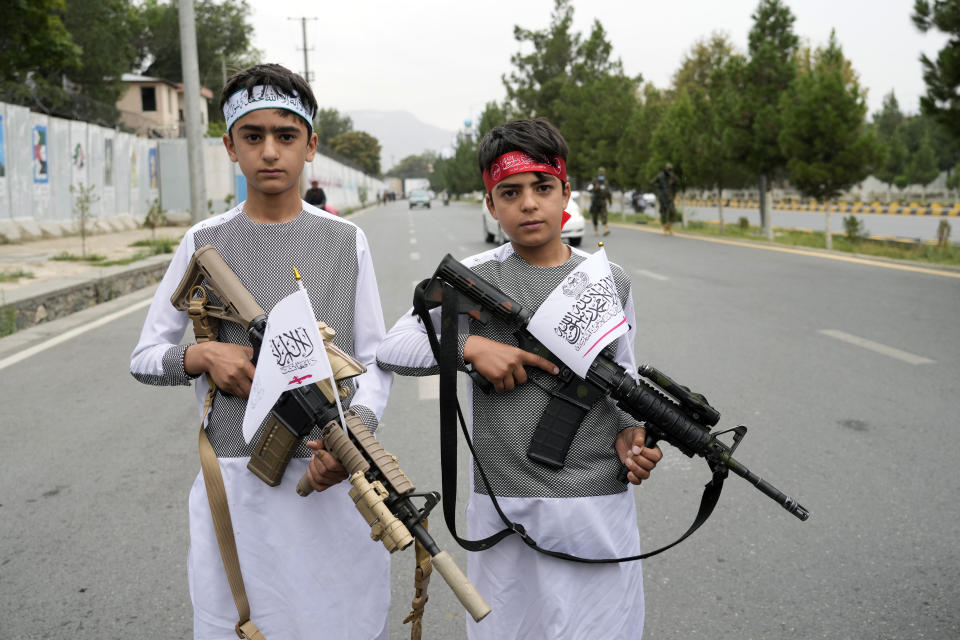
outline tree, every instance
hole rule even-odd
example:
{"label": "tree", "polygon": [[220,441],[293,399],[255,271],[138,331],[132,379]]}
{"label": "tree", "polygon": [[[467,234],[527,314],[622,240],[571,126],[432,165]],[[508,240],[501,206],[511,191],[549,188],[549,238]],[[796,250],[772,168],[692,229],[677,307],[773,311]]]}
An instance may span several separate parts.
{"label": "tree", "polygon": [[617,145],[623,126],[637,106],[636,91],[641,79],[624,76],[621,61],[611,59],[612,47],[600,22],[594,21],[589,36],[584,40],[580,34],[572,32],[573,9],[569,0],[555,0],[550,28],[536,31],[515,26],[514,37],[521,44],[528,43],[533,47],[530,54],[516,53],[510,59],[516,69],[503,79],[511,109],[518,117],[546,117],[562,132],[570,148],[567,170],[573,184],[581,184],[594,175],[599,166],[605,166],[612,175],[616,175]]}
{"label": "tree", "polygon": [[136,36],[142,29],[139,13],[129,0],[99,0],[95,2],[85,2],[74,0],[67,5],[64,23],[82,52],[81,63],[77,69],[68,74],[70,79],[77,84],[79,92],[105,104],[113,106],[126,88],[121,79],[122,75],[132,70],[138,56],[134,43]]}
{"label": "tree", "polygon": [[486,104],[477,124],[477,136],[478,140],[482,138],[492,129],[507,122],[508,118],[506,105],[501,105],[493,101]]}
{"label": "tree", "polygon": [[[218,97],[231,70],[242,69],[256,62],[262,54],[252,47],[253,26],[249,22],[250,10],[247,0],[196,0],[195,9],[197,48],[201,85],[210,89]],[[140,9],[143,30],[136,39],[139,62],[144,74],[179,82],[182,78],[178,8],[178,2],[165,3],[160,0],[145,0]],[[210,120],[222,120],[223,116],[217,109],[211,109]]]}
{"label": "tree", "polygon": [[429,176],[434,168],[436,158],[436,154],[432,153],[425,153],[418,155],[410,155],[405,157],[386,173],[387,175],[403,179],[412,178],[423,178]]}
{"label": "tree", "polygon": [[787,164],[791,184],[806,196],[822,201],[831,200],[868,176],[878,154],[876,139],[866,125],[865,117],[867,110],[864,91],[860,87],[855,75],[845,71],[847,61],[833,31],[826,48],[815,52],[813,65],[808,69],[801,69],[788,91],[782,94],[779,105],[782,116],[782,128],[779,137],[780,148],[785,156],[790,158]]}
{"label": "tree", "polygon": [[930,134],[926,131],[922,137],[918,148],[916,152],[912,154],[906,166],[906,178],[909,184],[918,184],[925,189],[928,184],[930,183],[939,175],[940,171],[937,165],[936,158],[930,139]]}
{"label": "tree", "polygon": [[673,89],[677,92],[687,89],[702,88],[707,86],[711,81],[715,72],[723,67],[728,59],[735,53],[734,46],[726,34],[715,32],[708,37],[696,41],[684,58],[679,68],[673,76]]}
{"label": "tree", "polygon": [[373,176],[380,176],[380,159],[381,145],[375,137],[363,131],[350,131],[333,138],[330,142],[330,149],[335,152],[354,162],[367,174]]}
{"label": "tree", "polygon": [[328,147],[332,139],[342,134],[347,133],[353,130],[353,121],[348,115],[342,114],[335,108],[322,108],[317,111],[314,120],[314,128],[321,146]]}
{"label": "tree", "polygon": [[936,29],[950,36],[948,43],[938,54],[936,60],[930,60],[926,55],[922,55],[923,76],[928,92],[920,99],[921,109],[925,113],[933,116],[949,130],[955,141],[960,142],[960,79],[960,0],[915,0],[912,18],[915,25],[923,34],[932,29]]}
{"label": "tree", "polygon": [[616,154],[616,179],[625,187],[631,187],[644,190],[648,189],[653,176],[647,169],[653,153],[652,136],[670,103],[664,93],[648,83],[643,88],[637,105],[627,122],[622,134],[618,140]]}
{"label": "tree", "polygon": [[62,87],[63,75],[81,66],[81,50],[74,41],[63,22],[65,0],[33,0],[17,2],[3,2],[0,7],[0,52],[0,99],[18,104],[26,105],[46,113],[56,112],[70,98]]}
{"label": "tree", "polygon": [[732,58],[727,66],[738,97],[736,105],[729,113],[726,125],[729,129],[727,139],[738,162],[758,176],[760,196],[760,216],[767,237],[772,239],[772,230],[767,209],[766,197],[768,181],[784,168],[787,160],[778,143],[781,127],[781,115],[778,108],[780,96],[790,85],[796,74],[795,55],[799,41],[793,30],[794,16],[782,0],[761,0],[752,17],[754,22],[748,36],[748,61],[742,65]]}
{"label": "tree", "polygon": [[460,134],[457,140],[457,146],[452,157],[438,160],[434,172],[431,176],[431,186],[436,190],[444,189],[456,194],[467,193],[484,189],[477,163],[477,142],[473,137]]}

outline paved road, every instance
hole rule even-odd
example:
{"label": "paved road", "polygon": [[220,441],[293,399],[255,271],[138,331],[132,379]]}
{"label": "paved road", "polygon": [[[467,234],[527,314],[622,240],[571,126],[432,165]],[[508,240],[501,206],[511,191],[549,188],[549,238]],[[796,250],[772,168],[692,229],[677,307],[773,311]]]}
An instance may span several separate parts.
{"label": "paved road", "polygon": [[[645,232],[641,228],[616,227],[607,241],[608,255],[632,274],[637,304],[637,356],[705,394],[722,414],[721,426],[748,425],[751,429],[736,457],[805,504],[814,514],[807,523],[796,520],[739,478],[731,478],[712,521],[683,545],[645,563],[647,611],[646,638],[948,638],[960,635],[960,557],[953,537],[960,514],[957,502],[956,380],[960,379],[960,345],[953,326],[960,313],[960,278]],[[19,638],[160,638],[189,636],[192,621],[185,576],[187,491],[197,471],[192,393],[187,389],[156,389],[137,384],[125,371],[145,310],[141,308],[0,370],[4,406],[0,443],[6,457],[0,476],[0,612],[8,636]],[[413,211],[398,202],[354,217],[370,237],[388,325],[409,307],[413,282],[430,275],[445,252],[461,258],[484,249],[477,206],[460,204]],[[380,435],[421,489],[439,489],[435,387],[431,381],[397,378]],[[647,548],[670,541],[689,524],[708,474],[704,466],[668,447],[654,478],[637,492],[641,531]],[[0,341],[0,363],[30,344],[84,325],[93,317],[133,309],[141,293]],[[463,614],[441,580],[435,579],[423,637],[449,639],[463,637]],[[409,551],[394,556],[391,636],[402,639],[413,558]],[[464,567],[464,553],[452,545],[437,512],[430,529]]]}

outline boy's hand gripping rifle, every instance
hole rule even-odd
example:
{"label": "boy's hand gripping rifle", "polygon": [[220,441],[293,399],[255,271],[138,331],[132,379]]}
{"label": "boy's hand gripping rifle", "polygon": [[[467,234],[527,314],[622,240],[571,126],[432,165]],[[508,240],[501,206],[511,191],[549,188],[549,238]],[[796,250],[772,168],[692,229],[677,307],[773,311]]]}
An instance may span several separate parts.
{"label": "boy's hand gripping rifle", "polygon": [[[382,542],[391,553],[409,546],[415,539],[431,556],[432,562],[468,612],[478,622],[490,612],[490,608],[446,551],[441,551],[423,524],[429,512],[441,499],[437,492],[417,494],[414,486],[400,468],[396,457],[385,451],[354,411],[346,411],[346,429],[340,425],[338,411],[329,379],[284,392],[273,407],[248,468],[270,486],[278,485],[298,441],[320,424],[325,448],[332,453],[348,472],[352,488],[349,493],[360,513],[371,527],[371,537]],[[205,339],[216,339],[216,320],[228,320],[245,327],[254,350],[254,364],[257,360],[268,317],[213,246],[207,245],[196,251],[171,302],[178,309],[186,311],[195,322],[195,332],[208,334]],[[364,365],[328,342],[334,335],[333,329],[319,323],[325,347],[337,382],[366,371]],[[301,496],[308,496],[313,490],[305,473],[296,489]],[[344,386],[336,390],[343,400],[349,394],[349,389]],[[424,498],[425,505],[418,509],[411,498]],[[210,304],[207,293],[213,294],[221,305]]]}
{"label": "boy's hand gripping rifle", "polygon": [[[427,306],[437,306],[442,302],[444,284],[461,294],[460,310],[483,324],[493,316],[506,324],[518,339],[520,348],[539,354],[559,365],[561,385],[586,387],[571,396],[592,399],[607,395],[613,398],[620,408],[638,420],[646,423],[647,437],[646,446],[655,446],[658,440],[665,440],[690,457],[697,455],[706,460],[716,478],[723,479],[729,470],[745,479],[800,520],[809,518],[809,511],[733,458],[732,454],[746,433],[746,427],[740,426],[730,430],[734,435],[732,446],[721,441],[708,429],[719,420],[719,415],[701,395],[690,392],[651,367],[641,367],[639,372],[654,381],[677,398],[675,402],[643,381],[637,381],[618,363],[601,353],[597,356],[584,379],[579,378],[561,361],[544,347],[526,328],[533,314],[448,254],[441,262],[432,278],[423,285]],[[579,421],[557,420],[552,423],[540,422],[531,445],[530,458],[560,468]],[[473,370],[470,375],[483,387],[489,388],[489,383]],[[550,433],[551,428],[559,432]]]}

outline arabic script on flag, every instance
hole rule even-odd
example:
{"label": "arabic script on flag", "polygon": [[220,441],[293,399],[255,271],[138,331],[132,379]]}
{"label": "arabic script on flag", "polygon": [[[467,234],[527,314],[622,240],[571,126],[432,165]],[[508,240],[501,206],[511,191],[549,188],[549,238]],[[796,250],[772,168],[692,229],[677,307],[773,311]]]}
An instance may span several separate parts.
{"label": "arabic script on flag", "polygon": [[318,382],[333,375],[307,293],[303,288],[297,291],[278,302],[270,312],[242,425],[244,439],[249,443],[259,427],[283,391]]}
{"label": "arabic script on flag", "polygon": [[605,250],[601,249],[578,265],[547,298],[531,319],[527,328],[542,344],[581,377],[585,377],[593,361],[606,345],[627,332],[629,327],[617,291]]}

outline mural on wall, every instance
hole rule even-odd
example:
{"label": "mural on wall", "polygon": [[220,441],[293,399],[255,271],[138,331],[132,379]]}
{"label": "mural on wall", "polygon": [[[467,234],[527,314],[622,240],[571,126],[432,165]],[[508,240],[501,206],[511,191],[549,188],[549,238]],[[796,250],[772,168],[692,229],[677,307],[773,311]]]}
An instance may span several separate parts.
{"label": "mural on wall", "polygon": [[153,147],[148,150],[148,162],[149,184],[149,189],[158,189],[158,177],[157,170],[158,166],[157,159],[157,148]]}
{"label": "mural on wall", "polygon": [[104,140],[104,186],[108,187],[113,186],[113,140],[109,138]]}
{"label": "mural on wall", "polygon": [[137,190],[139,186],[139,180],[137,160],[137,152],[135,147],[131,152],[130,163],[130,187]]}
{"label": "mural on wall", "polygon": [[44,184],[49,182],[47,139],[47,127],[42,125],[37,125],[33,127],[32,146],[33,182],[39,184]]}
{"label": "mural on wall", "polygon": [[5,178],[5,157],[4,134],[4,126],[3,117],[4,116],[0,115],[0,178]]}

